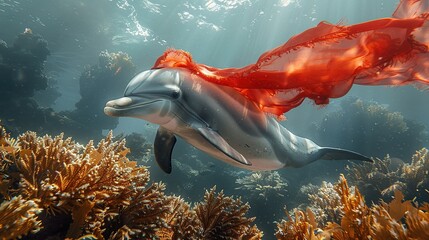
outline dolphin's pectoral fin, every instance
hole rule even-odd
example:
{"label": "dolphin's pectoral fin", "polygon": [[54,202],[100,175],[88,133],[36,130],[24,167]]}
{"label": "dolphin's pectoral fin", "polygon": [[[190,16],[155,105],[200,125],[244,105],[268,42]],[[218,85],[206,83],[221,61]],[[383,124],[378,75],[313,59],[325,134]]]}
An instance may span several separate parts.
{"label": "dolphin's pectoral fin", "polygon": [[356,160],[369,162],[373,162],[373,160],[361,154],[351,151],[343,149],[337,148],[336,148],[323,147],[319,149],[318,154],[318,159],[327,160]]}
{"label": "dolphin's pectoral fin", "polygon": [[209,128],[200,127],[195,129],[209,142],[215,147],[229,157],[238,163],[250,166],[253,165],[245,159],[242,155],[231,146],[230,146],[226,140],[215,131]]}
{"label": "dolphin's pectoral fin", "polygon": [[162,170],[167,173],[171,173],[172,169],[171,162],[171,158],[173,149],[176,142],[176,138],[173,133],[164,128],[160,127],[159,127],[157,131],[156,137],[154,143],[154,152],[156,161]]}

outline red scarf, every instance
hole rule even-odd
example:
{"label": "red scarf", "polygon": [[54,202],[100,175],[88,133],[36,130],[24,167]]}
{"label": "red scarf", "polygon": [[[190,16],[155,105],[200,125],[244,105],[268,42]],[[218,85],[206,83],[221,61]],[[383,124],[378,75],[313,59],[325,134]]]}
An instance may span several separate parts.
{"label": "red scarf", "polygon": [[324,22],[293,37],[284,44],[261,55],[256,63],[240,68],[221,69],[196,63],[188,52],[172,49],[166,50],[163,55],[158,58],[153,68],[181,67],[186,68],[206,80],[216,84],[233,87],[240,93],[256,103],[262,111],[280,116],[301,104],[305,98],[311,99],[317,104],[328,104],[330,98],[342,97],[349,91],[353,84],[370,85],[402,85],[413,83],[418,86],[427,87],[429,83],[429,26],[428,22],[429,10],[429,0],[402,0],[391,18],[379,19],[354,25],[346,26],[334,25]]}

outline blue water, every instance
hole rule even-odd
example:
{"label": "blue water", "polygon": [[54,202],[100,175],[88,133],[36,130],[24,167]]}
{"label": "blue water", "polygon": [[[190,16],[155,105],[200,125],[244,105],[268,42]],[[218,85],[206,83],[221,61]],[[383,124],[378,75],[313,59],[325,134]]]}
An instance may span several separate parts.
{"label": "blue water", "polygon": [[[45,91],[36,92],[35,98],[40,106],[50,107],[56,112],[76,110],[75,104],[81,99],[79,80],[84,69],[97,63],[100,51],[125,52],[130,56],[137,72],[149,69],[161,53],[169,47],[183,49],[191,53],[197,62],[222,68],[243,66],[255,62],[260,54],[285,42],[292,36],[316,25],[321,21],[336,23],[353,24],[377,18],[389,17],[399,1],[387,0],[374,0],[355,1],[333,0],[194,0],[187,1],[111,0],[88,1],[80,0],[24,0],[16,1],[0,0],[0,39],[11,45],[18,34],[24,32],[25,28],[30,28],[34,34],[39,34],[47,41],[50,54],[45,62],[44,73],[53,80],[49,83],[60,95],[54,100],[42,101]],[[236,179],[251,174],[215,160],[184,143],[179,141],[174,154],[173,174],[167,176],[153,162],[153,156],[149,163],[153,181],[167,182],[167,192],[183,196],[187,201],[201,201],[204,190],[216,185],[230,195],[242,195],[245,201],[249,201],[257,218],[257,224],[266,232],[264,240],[272,238],[273,222],[283,217],[282,207],[286,205],[290,209],[299,205],[296,194],[301,186],[311,182],[318,184],[323,180],[336,181],[340,172],[345,172],[343,163],[316,163],[301,169],[283,170],[278,172],[289,186],[284,197],[275,196],[270,199],[252,198],[250,193],[243,190],[236,190]],[[329,113],[340,111],[344,99],[358,98],[368,102],[375,102],[391,112],[395,112],[427,129],[420,132],[424,135],[429,127],[427,104],[429,100],[429,93],[409,86],[397,88],[354,86],[345,98],[333,100],[330,105],[320,108],[308,102],[286,114],[287,120],[281,123],[291,131],[311,139],[341,139],[345,137],[327,133],[328,137],[320,138],[317,127]],[[153,140],[157,127],[142,120],[121,118],[113,130],[115,134],[142,133],[150,144]],[[122,96],[123,88],[112,89],[110,99]],[[358,151],[374,143],[369,138],[364,144],[352,146]],[[365,124],[357,120],[352,122],[350,127]],[[422,145],[428,147],[426,134]],[[373,132],[375,137],[383,133]],[[103,129],[104,135],[110,129]],[[386,146],[391,141],[386,138]],[[264,208],[272,208],[264,213]],[[25,131],[26,126],[19,126]],[[397,156],[403,159],[407,156]]]}

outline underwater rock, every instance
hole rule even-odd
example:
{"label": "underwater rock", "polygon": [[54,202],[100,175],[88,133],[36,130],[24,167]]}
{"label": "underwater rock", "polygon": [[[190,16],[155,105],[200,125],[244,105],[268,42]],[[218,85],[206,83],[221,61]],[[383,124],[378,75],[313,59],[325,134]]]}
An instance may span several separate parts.
{"label": "underwater rock", "polygon": [[129,55],[123,52],[111,53],[107,51],[102,51],[99,55],[98,63],[94,65],[85,68],[79,79],[81,99],[76,104],[76,110],[69,112],[63,112],[61,113],[77,122],[82,123],[85,127],[74,135],[82,137],[87,140],[101,137],[102,130],[109,129],[114,129],[118,123],[118,119],[110,118],[104,115],[103,109],[106,102],[114,96],[118,95],[118,89],[124,89],[127,84],[129,79],[135,74],[135,67]]}
{"label": "underwater rock", "polygon": [[126,145],[130,150],[129,156],[134,159],[141,164],[146,164],[144,165],[150,164],[150,160],[152,155],[153,155],[152,151],[153,147],[142,134],[138,133],[130,133],[132,134],[125,135],[125,136],[121,134],[117,136],[115,136],[115,140],[119,140],[126,139]]}
{"label": "underwater rock", "polygon": [[72,128],[75,124],[67,121],[60,115],[56,113],[50,108],[41,108],[33,96],[49,88],[51,93],[43,95],[48,99],[52,100],[60,95],[49,83],[56,82],[44,74],[44,69],[46,58],[50,54],[47,47],[47,43],[40,35],[32,33],[31,29],[27,29],[17,36],[12,46],[8,46],[5,42],[0,40],[0,110],[1,108],[0,117],[3,125],[7,127],[15,136],[24,130],[30,129],[36,131],[48,133],[58,133],[67,126]]}
{"label": "underwater rock", "polygon": [[17,36],[12,46],[8,46],[4,41],[1,41],[0,48],[0,77],[1,75],[0,82],[1,87],[0,101],[9,101],[14,98],[32,97],[35,91],[46,89],[48,79],[43,71],[45,62],[49,53],[47,46],[47,41],[37,34],[33,34],[31,30],[27,28],[25,31]]}

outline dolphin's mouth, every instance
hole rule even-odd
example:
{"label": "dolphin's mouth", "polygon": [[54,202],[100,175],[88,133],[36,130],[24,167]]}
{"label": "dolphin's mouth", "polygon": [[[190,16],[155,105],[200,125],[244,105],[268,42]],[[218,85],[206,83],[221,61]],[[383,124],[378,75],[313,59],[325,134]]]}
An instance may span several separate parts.
{"label": "dolphin's mouth", "polygon": [[159,99],[150,101],[140,102],[133,101],[133,98],[127,97],[123,97],[121,98],[109,101],[106,104],[104,111],[105,114],[111,116],[121,116],[125,115],[125,113],[131,110],[140,108],[147,105],[162,101],[162,100]]}

